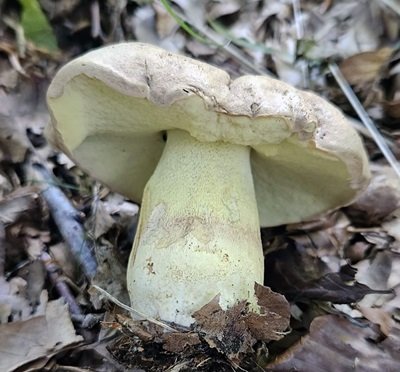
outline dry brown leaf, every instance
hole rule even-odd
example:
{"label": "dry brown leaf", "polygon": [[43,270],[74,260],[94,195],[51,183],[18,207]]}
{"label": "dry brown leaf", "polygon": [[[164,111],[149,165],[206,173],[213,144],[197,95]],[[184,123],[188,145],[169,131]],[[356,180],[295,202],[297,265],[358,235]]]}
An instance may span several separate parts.
{"label": "dry brown leaf", "polygon": [[26,280],[28,285],[27,286],[26,296],[32,308],[32,310],[36,310],[37,306],[40,304],[40,300],[41,294],[45,284],[46,276],[46,271],[43,262],[37,259],[33,261],[26,267],[23,269],[27,270]]}
{"label": "dry brown leaf", "polygon": [[22,77],[18,74],[18,78],[13,89],[9,91],[7,89],[0,87],[0,160],[6,160],[13,163],[19,163],[24,161],[27,150],[32,146],[27,134],[28,130],[36,134],[42,134],[44,128],[49,118],[44,97],[47,83],[45,79],[40,79],[32,77]]}
{"label": "dry brown leaf", "polygon": [[367,324],[360,326],[346,319],[331,315],[316,317],[311,325],[309,334],[305,336],[297,343],[281,355],[272,363],[265,367],[267,371],[310,371],[319,372],[328,371],[332,372],[353,371],[366,371],[370,372],[393,371],[400,371],[400,355],[398,351],[398,344],[392,341],[399,339],[400,330],[396,329],[387,343],[383,342],[377,345],[371,341],[379,338],[379,333]]}
{"label": "dry brown leaf", "polygon": [[204,333],[204,337],[211,348],[215,348],[226,355],[233,360],[239,360],[241,355],[251,352],[253,345],[258,341],[268,341],[281,339],[289,326],[290,312],[289,305],[285,298],[281,295],[272,291],[268,288],[255,283],[255,292],[258,299],[259,313],[254,313],[248,308],[247,303],[243,301],[225,310],[220,307],[218,296],[193,314],[194,319],[196,320],[195,327],[201,334]]}
{"label": "dry brown leaf", "polygon": [[0,170],[0,201],[5,195],[9,194],[12,191],[13,187],[8,177]]}
{"label": "dry brown leaf", "polygon": [[[310,12],[304,13],[307,21],[305,22],[306,36],[317,43],[307,53],[308,57],[313,59],[318,58],[325,58],[333,56],[349,57],[358,53],[379,49],[381,42],[380,36],[385,33],[383,18],[383,13],[389,11],[381,8],[380,2],[365,0],[335,0],[330,8],[321,16],[311,16],[314,14],[319,14],[318,5],[314,6],[314,10]],[[312,7],[313,2],[310,2],[310,7]]]}
{"label": "dry brown leaf", "polygon": [[373,323],[379,325],[381,331],[383,335],[388,336],[394,325],[394,322],[392,318],[390,313],[389,313],[383,309],[379,308],[372,308],[361,306],[357,306],[358,310],[362,313],[364,317]]}
{"label": "dry brown leaf", "polygon": [[16,87],[18,80],[18,73],[16,70],[12,69],[7,60],[7,62],[3,61],[5,60],[0,60],[0,88],[12,89]]}
{"label": "dry brown leaf", "polygon": [[160,38],[165,38],[171,35],[173,31],[175,31],[178,27],[178,26],[174,18],[166,11],[165,7],[158,2],[153,2],[153,6],[155,13],[155,26],[157,33]]}
{"label": "dry brown leaf", "polygon": [[[8,161],[14,163],[19,163],[23,161],[25,157],[26,152],[30,145],[30,143],[26,135],[24,128],[18,126],[13,117],[5,115],[0,112],[0,161]],[[0,92],[0,101],[1,99],[1,90]]]}
{"label": "dry brown leaf", "polygon": [[17,190],[0,201],[0,219],[3,223],[8,224],[15,222],[22,214],[32,213],[35,208],[37,207],[38,197],[36,190],[30,187],[21,188]]}
{"label": "dry brown leaf", "polygon": [[391,118],[396,119],[400,119],[400,99],[395,99],[397,100],[388,101],[384,102],[384,107],[385,111]]}
{"label": "dry brown leaf", "polygon": [[61,300],[56,300],[48,303],[46,307],[45,314],[26,320],[0,325],[0,371],[7,371],[12,370],[38,358],[50,355],[66,347],[84,340],[81,336],[77,336],[73,327],[67,307]]}
{"label": "dry brown leaf", "polygon": [[400,242],[400,208],[395,211],[394,211],[392,215],[392,219],[389,220],[383,223],[382,226],[385,231],[399,242]]}
{"label": "dry brown leaf", "polygon": [[207,17],[210,19],[214,20],[224,16],[231,15],[240,11],[240,10],[244,11],[244,9],[242,9],[242,5],[240,0],[227,0],[223,1],[219,1],[211,2],[210,7],[210,8],[207,12]]}
{"label": "dry brown leaf", "polygon": [[19,277],[13,277],[10,281],[6,281],[4,278],[0,277],[0,324],[7,323],[11,319],[16,320],[25,319],[29,318],[31,312],[31,308],[27,299],[25,295],[27,284],[25,280]]}
{"label": "dry brown leaf", "polygon": [[58,266],[62,268],[63,274],[67,277],[73,280],[76,279],[79,271],[79,269],[75,259],[71,251],[67,246],[65,242],[61,242],[54,245],[48,246],[49,252],[56,263],[57,261]]}
{"label": "dry brown leaf", "polygon": [[[356,276],[356,280],[376,290],[384,290],[388,289],[388,282],[392,269],[393,254],[388,250],[380,250],[368,260],[362,260],[354,266],[358,269]],[[388,294],[372,293],[364,297],[359,303],[360,306],[369,307],[373,307],[374,305],[378,305],[388,297],[391,295]]]}
{"label": "dry brown leaf", "polygon": [[400,207],[400,181],[397,175],[391,167],[381,165],[372,167],[372,174],[373,176],[368,187],[355,202],[345,209],[346,213],[354,224],[357,226],[375,226],[379,225],[392,213],[398,208]]}
{"label": "dry brown leaf", "polygon": [[374,51],[359,53],[352,56],[342,61],[339,67],[348,82],[352,85],[363,85],[373,81],[377,78],[380,71],[390,57],[393,51],[393,48],[386,47]]}
{"label": "dry brown leaf", "polygon": [[174,52],[179,52],[184,48],[185,42],[185,38],[183,34],[179,33],[174,33],[164,38],[160,38],[157,32],[156,27],[156,23],[155,19],[156,11],[149,5],[140,7],[135,13],[133,25],[133,29],[136,40],[142,42],[153,44]]}
{"label": "dry brown leaf", "polygon": [[114,220],[106,209],[102,201],[98,200],[95,204],[93,214],[89,220],[88,218],[86,225],[87,231],[90,231],[91,235],[96,239],[108,232],[115,224]]}
{"label": "dry brown leaf", "polygon": [[96,200],[93,204],[93,211],[92,215],[86,224],[87,229],[94,238],[96,239],[104,235],[111,229],[116,226],[118,230],[129,228],[137,216],[139,208],[136,204],[128,201],[120,195],[111,193],[103,200]]}

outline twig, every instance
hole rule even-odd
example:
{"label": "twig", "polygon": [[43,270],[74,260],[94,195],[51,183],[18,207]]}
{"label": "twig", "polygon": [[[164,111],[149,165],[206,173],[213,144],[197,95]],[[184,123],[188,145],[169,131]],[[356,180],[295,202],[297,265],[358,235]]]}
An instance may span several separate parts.
{"label": "twig", "polygon": [[334,63],[329,63],[329,68],[332,74],[352,106],[360,118],[363,123],[370,132],[372,137],[388,162],[392,166],[396,173],[400,177],[400,167],[399,163],[392,152],[380,133],[370,118],[347,81],[336,64]]}
{"label": "twig", "polygon": [[84,316],[82,311],[71,292],[70,289],[63,279],[62,281],[59,273],[59,269],[58,265],[54,262],[52,258],[48,253],[43,251],[41,254],[40,258],[44,265],[51,283],[54,285],[58,292],[64,299],[67,304],[68,304],[71,314],[79,316]]}
{"label": "twig", "polygon": [[[357,131],[365,137],[370,139],[373,140],[373,138],[371,134],[367,128],[358,120],[349,116],[346,116],[346,118]],[[397,148],[397,146],[395,142],[385,134],[382,134],[382,137],[387,144],[392,150]]]}
{"label": "twig", "polygon": [[90,245],[86,239],[84,230],[78,220],[78,213],[64,194],[58,187],[54,185],[54,180],[50,173],[41,164],[35,164],[34,167],[37,179],[43,185],[41,192],[49,207],[51,213],[58,227],[61,234],[71,250],[74,256],[81,265],[86,276],[91,280],[96,273],[97,268],[97,264]]}
{"label": "twig", "polygon": [[101,288],[96,285],[92,285],[93,289],[94,288],[107,298],[118,306],[126,310],[132,315],[135,317],[140,316],[138,317],[143,318],[151,323],[155,324],[171,332],[178,332],[177,330],[169,326],[168,325],[153,318],[149,317],[125,304],[120,301]]}
{"label": "twig", "polygon": [[93,339],[93,335],[90,329],[98,323],[99,319],[91,313],[85,314],[80,307],[71,291],[70,287],[63,277],[62,272],[59,266],[47,252],[42,251],[40,258],[44,265],[49,279],[51,283],[56,289],[58,293],[64,300],[68,306],[72,321],[79,323],[81,327],[81,334],[87,342]]}

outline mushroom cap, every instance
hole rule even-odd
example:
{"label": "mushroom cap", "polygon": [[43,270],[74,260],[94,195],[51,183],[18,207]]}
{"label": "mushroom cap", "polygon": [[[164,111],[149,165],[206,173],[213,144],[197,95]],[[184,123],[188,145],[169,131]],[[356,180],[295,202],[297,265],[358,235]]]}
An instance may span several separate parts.
{"label": "mushroom cap", "polygon": [[104,47],[90,52],[72,61],[59,70],[48,90],[47,99],[52,119],[47,131],[50,141],[90,174],[115,190],[140,203],[144,187],[158,163],[165,144],[163,136],[170,129],[185,130],[200,141],[222,141],[251,147],[251,163],[261,226],[270,226],[307,220],[321,213],[350,203],[367,184],[369,179],[368,161],[360,138],[339,110],[315,94],[298,90],[283,82],[264,76],[243,76],[234,80],[223,70],[181,55],[175,54],[151,45],[131,42]]}

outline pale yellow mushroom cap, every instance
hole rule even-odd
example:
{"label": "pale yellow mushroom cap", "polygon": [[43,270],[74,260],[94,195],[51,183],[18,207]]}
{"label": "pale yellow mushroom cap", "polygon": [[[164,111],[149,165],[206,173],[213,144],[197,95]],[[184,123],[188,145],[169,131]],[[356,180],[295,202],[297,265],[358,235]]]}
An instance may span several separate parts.
{"label": "pale yellow mushroom cap", "polygon": [[185,130],[200,141],[211,142],[222,141],[251,147],[251,163],[261,226],[270,226],[301,221],[349,203],[366,187],[369,179],[368,161],[360,138],[339,110],[315,94],[298,90],[287,84],[265,76],[243,76],[235,80],[222,70],[204,63],[146,44],[130,42],[109,46],[88,53],[70,62],[59,71],[50,86],[47,97],[52,119],[48,132],[50,140],[90,174],[113,189],[140,203],[144,187],[157,165],[165,144],[162,136],[170,129]]}

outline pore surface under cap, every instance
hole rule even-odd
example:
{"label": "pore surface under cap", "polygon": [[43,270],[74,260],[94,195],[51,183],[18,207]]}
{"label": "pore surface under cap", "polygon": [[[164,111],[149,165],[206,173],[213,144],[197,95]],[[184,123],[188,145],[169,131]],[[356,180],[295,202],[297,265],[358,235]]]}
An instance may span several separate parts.
{"label": "pore surface under cap", "polygon": [[226,72],[201,62],[141,43],[124,43],[95,50],[69,63],[59,71],[48,90],[48,101],[52,114],[52,124],[48,131],[54,143],[87,171],[113,189],[139,202],[145,185],[156,167],[164,147],[163,135],[170,129],[185,130],[200,141],[209,142],[221,141],[252,147],[251,161],[261,226],[269,226],[300,221],[350,202],[367,183],[369,175],[366,156],[360,138],[347,122],[341,112],[316,95],[298,90],[280,81],[261,76],[244,76],[232,81]]}

